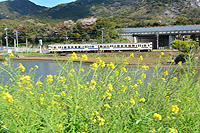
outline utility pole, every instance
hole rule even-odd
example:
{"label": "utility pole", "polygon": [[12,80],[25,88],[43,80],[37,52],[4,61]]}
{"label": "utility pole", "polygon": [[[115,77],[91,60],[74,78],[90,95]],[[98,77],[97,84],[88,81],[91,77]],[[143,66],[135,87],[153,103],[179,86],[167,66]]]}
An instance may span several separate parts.
{"label": "utility pole", "polygon": [[8,54],[8,38],[7,31],[8,29],[6,25],[6,28],[3,30],[6,30],[6,38],[5,36],[6,42],[7,52]]}
{"label": "utility pole", "polygon": [[67,41],[68,39],[67,34],[68,32],[66,30],[66,43],[67,45]]}
{"label": "utility pole", "polygon": [[28,49],[27,48],[28,42],[26,37],[26,50],[28,55]]}
{"label": "utility pole", "polygon": [[2,47],[2,39],[1,42],[1,50],[3,50]]}
{"label": "utility pole", "polygon": [[157,31],[157,51],[159,48],[159,33]]}
{"label": "utility pole", "polygon": [[16,31],[16,35],[17,47],[18,49],[18,31]]}
{"label": "utility pole", "polygon": [[15,55],[16,53],[16,39],[14,39],[14,43]]}
{"label": "utility pole", "polygon": [[104,28],[101,28],[102,34],[102,45],[103,43],[103,32]]}

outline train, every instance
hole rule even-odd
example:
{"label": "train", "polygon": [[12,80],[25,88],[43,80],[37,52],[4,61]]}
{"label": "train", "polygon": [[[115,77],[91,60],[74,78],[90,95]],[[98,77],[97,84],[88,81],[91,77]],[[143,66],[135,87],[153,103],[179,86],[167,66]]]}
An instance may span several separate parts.
{"label": "train", "polygon": [[100,51],[104,52],[119,51],[152,51],[152,42],[147,42],[149,43],[133,43],[115,44],[99,44],[95,43],[87,44],[64,44],[48,45],[49,49],[50,54],[51,53],[55,52],[59,53],[70,52],[96,52]]}

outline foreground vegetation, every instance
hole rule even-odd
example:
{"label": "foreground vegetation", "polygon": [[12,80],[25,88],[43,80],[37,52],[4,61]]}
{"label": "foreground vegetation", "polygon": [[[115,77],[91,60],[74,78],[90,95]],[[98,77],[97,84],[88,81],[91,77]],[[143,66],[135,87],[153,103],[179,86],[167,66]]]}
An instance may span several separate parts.
{"label": "foreground vegetation", "polygon": [[[88,60],[87,54],[79,57],[73,52],[70,60],[63,64],[58,62],[62,69],[55,75],[49,75],[43,80],[34,78],[34,74],[37,70],[39,66],[34,66],[25,74],[25,67],[20,63],[17,68],[13,68],[10,62],[2,62],[0,72],[6,72],[9,77],[8,81],[1,82],[0,93],[0,131],[5,132],[78,132],[117,132],[121,133],[126,132],[165,132],[169,133],[186,132],[199,132],[200,127],[199,118],[200,111],[199,92],[199,79],[194,62],[189,58],[188,65],[183,67],[181,61],[176,68],[162,68],[159,60],[156,65],[150,70],[148,66],[144,64],[135,68],[128,70],[124,67],[128,58],[136,58],[133,53],[128,57],[124,57],[124,61],[119,61],[115,64],[111,62],[107,64],[100,58],[87,69],[83,69],[82,63]],[[77,59],[81,59],[81,63],[77,68],[73,61]],[[143,59],[143,55],[138,58],[138,65]],[[160,59],[166,54],[161,52]],[[151,74],[148,73],[152,70]]]}

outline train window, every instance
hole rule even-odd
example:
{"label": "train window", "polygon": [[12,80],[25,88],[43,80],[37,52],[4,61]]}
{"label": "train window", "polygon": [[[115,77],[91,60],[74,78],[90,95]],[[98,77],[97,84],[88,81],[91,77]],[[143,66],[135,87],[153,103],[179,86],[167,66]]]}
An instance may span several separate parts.
{"label": "train window", "polygon": [[102,45],[99,47],[102,48]]}
{"label": "train window", "polygon": [[56,48],[55,46],[54,49]]}
{"label": "train window", "polygon": [[143,46],[146,47],[146,44]]}
{"label": "train window", "polygon": [[120,45],[117,45],[117,47],[120,47]]}
{"label": "train window", "polygon": [[66,46],[63,47],[66,48]]}
{"label": "train window", "polygon": [[124,46],[127,47],[127,45]]}
{"label": "train window", "polygon": [[67,47],[70,48],[70,46]]}
{"label": "train window", "polygon": [[79,45],[78,48],[81,48]]}
{"label": "train window", "polygon": [[91,47],[94,48],[94,46]]}
{"label": "train window", "polygon": [[148,46],[149,46],[149,45],[148,44]]}
{"label": "train window", "polygon": [[120,46],[123,47],[123,45]]}
{"label": "train window", "polygon": [[131,47],[131,45],[128,45],[128,47]]}

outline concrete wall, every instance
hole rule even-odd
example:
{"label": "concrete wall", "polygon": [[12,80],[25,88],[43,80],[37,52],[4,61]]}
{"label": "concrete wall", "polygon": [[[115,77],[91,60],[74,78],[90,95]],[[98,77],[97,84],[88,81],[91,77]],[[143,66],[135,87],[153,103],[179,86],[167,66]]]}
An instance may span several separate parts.
{"label": "concrete wall", "polygon": [[[153,44],[153,48],[156,49],[157,49],[157,36],[155,35],[136,35],[126,34],[122,34],[122,37],[129,39],[131,43],[146,42],[152,42]],[[159,35],[158,40],[159,38],[159,47],[162,48],[171,48],[170,42],[171,43],[174,39],[175,41],[175,36],[173,35]]]}
{"label": "concrete wall", "polygon": [[128,38],[126,39],[130,40],[131,43],[135,42],[134,41],[133,34],[122,34],[123,39],[124,38]]}

